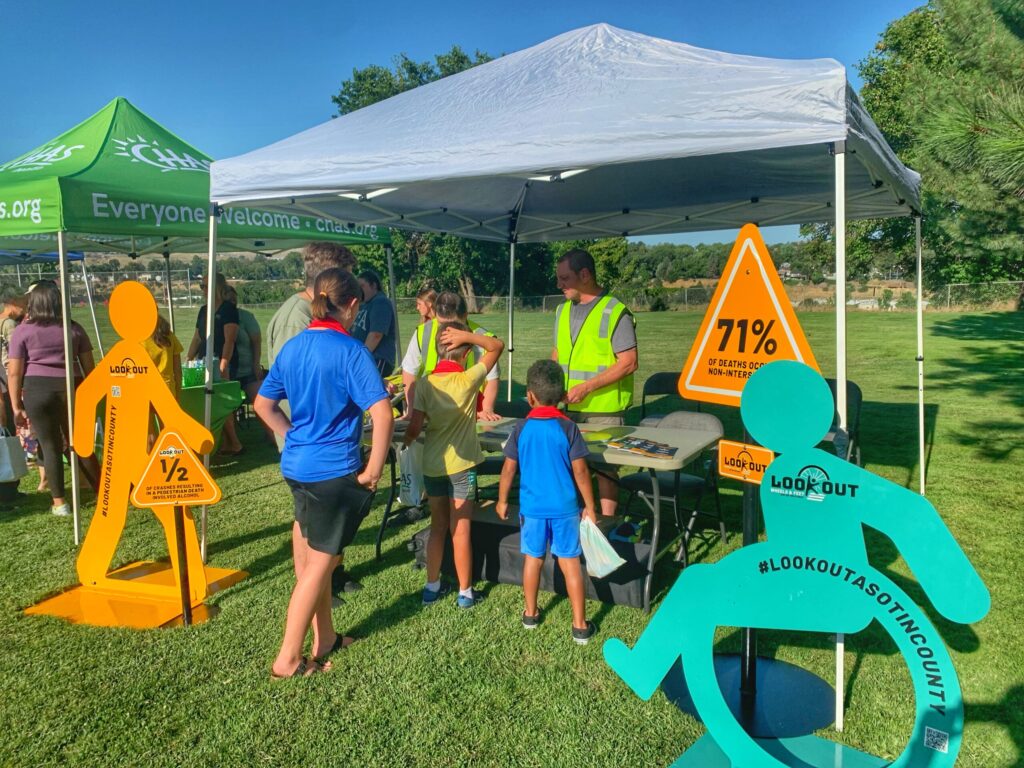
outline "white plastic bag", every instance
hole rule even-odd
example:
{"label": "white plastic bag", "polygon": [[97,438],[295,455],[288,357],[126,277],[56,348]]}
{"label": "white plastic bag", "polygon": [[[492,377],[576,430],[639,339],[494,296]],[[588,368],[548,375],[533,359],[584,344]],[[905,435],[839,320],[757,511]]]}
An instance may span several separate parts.
{"label": "white plastic bag", "polygon": [[0,482],[11,482],[16,481],[25,476],[28,472],[25,456],[25,452],[18,437],[10,435],[5,428],[0,428]]}
{"label": "white plastic bag", "polygon": [[423,447],[421,443],[415,442],[409,446],[399,449],[398,454],[400,478],[400,485],[399,500],[402,505],[413,507],[420,506],[424,492],[424,487],[422,469],[422,455]]}
{"label": "white plastic bag", "polygon": [[625,560],[621,558],[600,530],[596,524],[585,517],[580,521],[580,539],[588,573],[595,578],[604,578],[624,564]]}

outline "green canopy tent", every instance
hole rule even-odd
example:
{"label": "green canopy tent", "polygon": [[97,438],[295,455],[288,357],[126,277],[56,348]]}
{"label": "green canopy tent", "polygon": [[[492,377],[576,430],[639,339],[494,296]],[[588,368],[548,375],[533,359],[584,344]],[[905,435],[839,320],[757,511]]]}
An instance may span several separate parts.
{"label": "green canopy tent", "polygon": [[[116,98],[88,119],[32,151],[0,165],[0,249],[31,254],[57,250],[58,255],[65,330],[65,356],[70,360],[70,303],[67,256],[71,249],[88,252],[165,253],[165,267],[169,269],[169,252],[207,251],[209,219],[209,169],[212,159],[173,134],[122,98]],[[345,224],[324,216],[276,213],[247,206],[218,208],[217,237],[220,250],[271,251],[299,247],[312,240],[327,240],[352,244],[391,244],[386,227]],[[72,461],[72,501],[76,545],[80,540],[77,463]],[[70,416],[73,412],[73,389],[70,377],[66,382]],[[207,388],[212,395],[212,375],[207,372]],[[209,395],[206,420],[209,425]]]}

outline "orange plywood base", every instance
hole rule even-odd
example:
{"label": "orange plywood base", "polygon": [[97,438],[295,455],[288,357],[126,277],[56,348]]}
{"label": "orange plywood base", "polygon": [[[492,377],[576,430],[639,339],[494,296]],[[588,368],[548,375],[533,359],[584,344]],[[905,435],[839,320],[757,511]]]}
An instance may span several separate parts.
{"label": "orange plywood base", "polygon": [[[141,591],[131,589],[136,585],[148,585],[162,587],[176,587],[172,568],[168,562],[140,561],[108,573],[109,580],[122,580],[126,582],[126,590],[120,590],[78,585],[41,601],[25,610],[26,615],[46,615],[59,617],[73,623],[97,626],[145,629],[181,625],[181,601],[148,595]],[[209,595],[242,581],[248,575],[245,571],[208,567],[204,567]],[[193,624],[202,622],[215,615],[213,609],[200,603],[193,603]]]}

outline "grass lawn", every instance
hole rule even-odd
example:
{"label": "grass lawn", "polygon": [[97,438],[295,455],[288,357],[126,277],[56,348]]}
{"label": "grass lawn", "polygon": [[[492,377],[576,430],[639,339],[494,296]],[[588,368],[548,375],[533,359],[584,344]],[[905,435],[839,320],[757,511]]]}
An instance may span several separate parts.
{"label": "grass lawn", "polygon": [[[339,629],[365,638],[339,657],[333,672],[301,681],[271,685],[268,668],[278,646],[293,578],[289,538],[293,510],[273,451],[259,439],[259,428],[251,421],[240,432],[249,449],[241,459],[214,464],[225,498],[210,513],[210,564],[249,570],[251,577],[210,600],[222,610],[213,621],[187,629],[133,631],[68,625],[58,620],[23,616],[21,611],[47,593],[76,582],[71,522],[48,514],[49,496],[37,493],[19,511],[0,513],[0,724],[0,765],[382,765],[426,766],[669,765],[703,730],[658,693],[648,702],[639,701],[603,662],[600,641],[613,635],[633,644],[648,619],[640,610],[588,604],[599,627],[598,641],[580,648],[569,640],[570,611],[567,600],[543,593],[544,624],[532,633],[520,628],[521,591],[511,586],[490,586],[487,600],[466,614],[447,604],[423,611],[418,600],[424,573],[413,569],[406,544],[414,528],[396,529],[386,537],[384,562],[373,561],[373,541],[384,499],[371,514],[347,554],[349,568],[366,587],[334,612]],[[1019,313],[933,314],[926,317],[929,457],[928,494],[992,591],[992,612],[975,627],[953,625],[930,612],[954,654],[967,706],[967,726],[959,765],[987,768],[1024,764],[1024,662],[1020,498],[1024,451],[1024,323]],[[863,387],[862,439],[868,469],[909,488],[917,488],[915,325],[910,314],[853,313],[849,320],[849,376]],[[847,640],[847,722],[844,734],[825,733],[860,749],[893,759],[902,749],[912,726],[912,692],[902,659],[887,636],[874,626]],[[640,365],[636,393],[647,376],[659,370],[679,370],[699,324],[700,314],[665,313],[639,315]],[[834,669],[832,638],[804,633],[762,632],[760,652],[798,664],[830,680]],[[119,563],[165,556],[163,536],[151,512],[132,512],[117,556]],[[550,350],[552,314],[517,316],[515,375]],[[906,565],[887,538],[867,531],[872,562],[927,606]],[[826,376],[834,371],[833,315],[813,312],[800,318]],[[731,538],[696,557],[712,563],[740,544],[738,484],[725,482],[724,499]],[[740,435],[737,411],[711,407],[725,420],[727,435]],[[738,650],[738,631],[727,627],[719,632],[719,649]],[[663,595],[677,572],[663,563],[655,589]],[[191,329],[195,314],[178,311],[178,328]],[[502,333],[506,320],[496,316],[483,322]],[[405,337],[412,330],[412,317],[402,317]],[[31,472],[21,490],[35,489]],[[86,493],[86,521],[93,499]],[[264,325],[272,312],[259,310]]]}

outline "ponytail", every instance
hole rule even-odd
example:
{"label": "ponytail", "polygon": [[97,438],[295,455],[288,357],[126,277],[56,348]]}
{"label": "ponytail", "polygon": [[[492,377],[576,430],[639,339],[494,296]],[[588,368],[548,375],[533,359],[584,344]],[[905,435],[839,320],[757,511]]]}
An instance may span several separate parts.
{"label": "ponytail", "polygon": [[314,283],[311,309],[313,317],[320,320],[324,319],[351,303],[353,299],[361,299],[362,292],[358,282],[352,274],[340,268],[329,268],[319,273]]}

